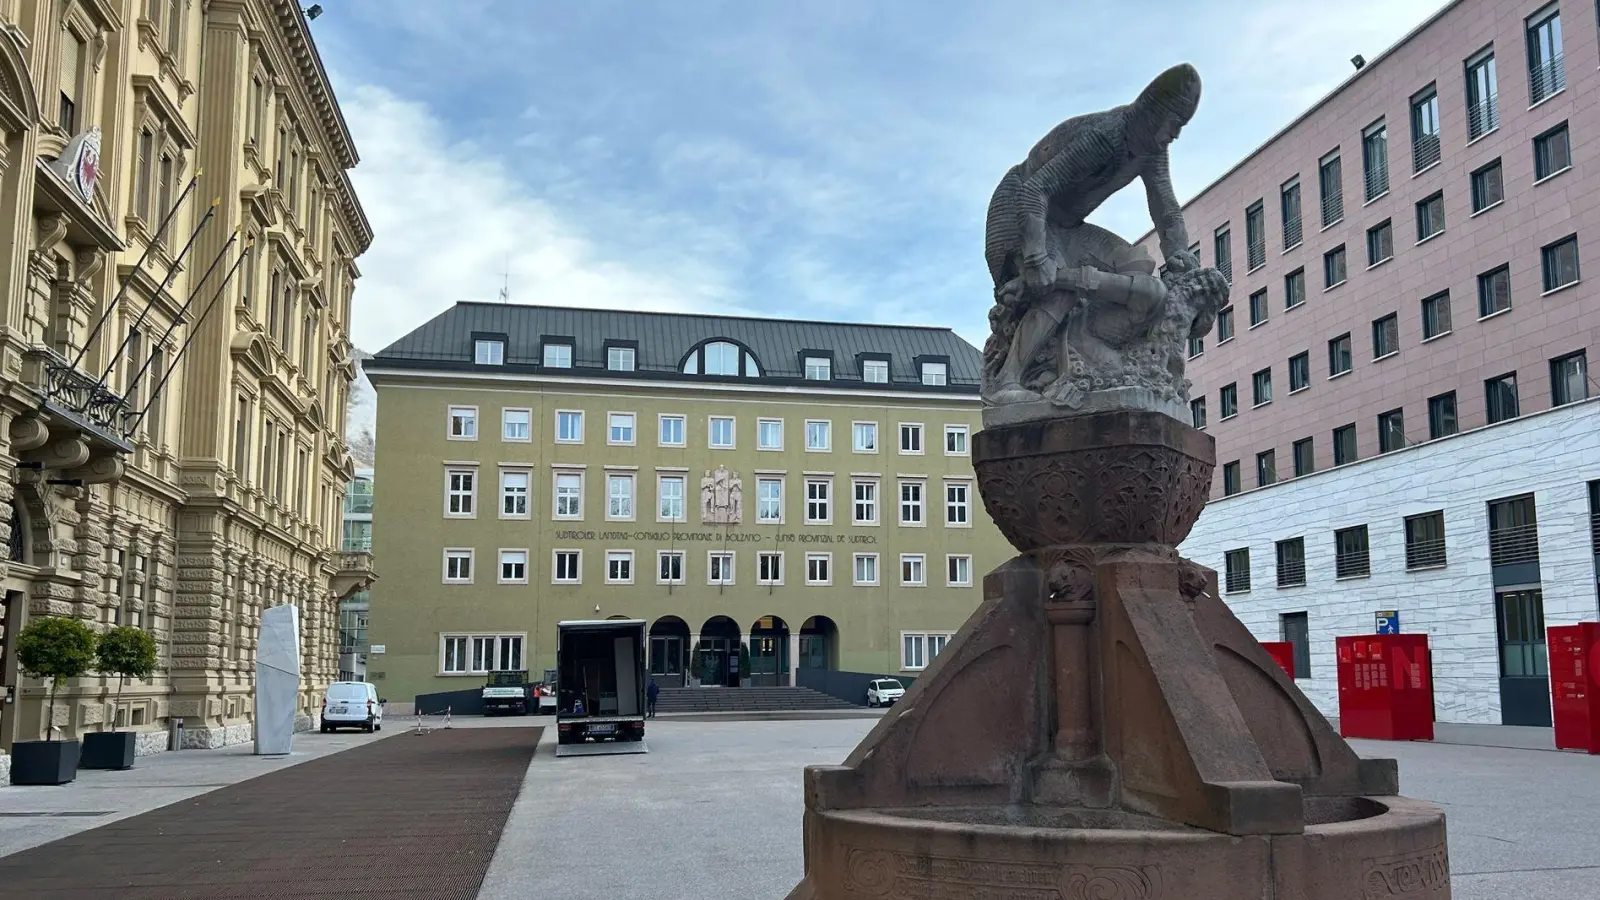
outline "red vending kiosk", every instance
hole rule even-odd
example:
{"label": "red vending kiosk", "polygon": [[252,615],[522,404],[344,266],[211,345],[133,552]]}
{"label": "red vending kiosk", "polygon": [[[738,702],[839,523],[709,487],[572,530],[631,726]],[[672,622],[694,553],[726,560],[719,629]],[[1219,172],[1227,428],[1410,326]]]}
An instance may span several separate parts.
{"label": "red vending kiosk", "polygon": [[1596,675],[1595,666],[1600,663],[1600,623],[1589,622],[1575,625],[1547,627],[1547,634],[1555,745],[1559,749],[1584,750],[1591,754],[1600,754],[1600,676]]}
{"label": "red vending kiosk", "polygon": [[1431,675],[1428,643],[1426,634],[1386,634],[1336,638],[1340,732],[1343,737],[1389,740],[1432,740],[1434,735]]}
{"label": "red vending kiosk", "polygon": [[1295,676],[1294,651],[1294,644],[1290,642],[1262,642],[1262,646],[1269,653],[1288,675],[1292,680]]}

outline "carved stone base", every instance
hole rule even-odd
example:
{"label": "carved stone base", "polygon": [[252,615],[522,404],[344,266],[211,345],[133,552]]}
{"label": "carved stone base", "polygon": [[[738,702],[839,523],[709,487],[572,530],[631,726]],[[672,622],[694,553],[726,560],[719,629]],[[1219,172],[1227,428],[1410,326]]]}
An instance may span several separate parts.
{"label": "carved stone base", "polygon": [[1088,392],[1078,408],[1068,408],[1042,398],[1036,400],[987,406],[982,411],[982,425],[987,429],[1115,411],[1142,410],[1163,414],[1181,422],[1187,421],[1190,412],[1186,402],[1180,399],[1167,399],[1155,391],[1139,387],[1119,387]]}

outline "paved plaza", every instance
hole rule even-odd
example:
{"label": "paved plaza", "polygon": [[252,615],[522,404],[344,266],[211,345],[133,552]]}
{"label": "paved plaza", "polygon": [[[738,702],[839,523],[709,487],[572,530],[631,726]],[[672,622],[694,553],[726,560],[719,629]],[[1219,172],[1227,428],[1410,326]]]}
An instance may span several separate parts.
{"label": "paved plaza", "polygon": [[[801,768],[839,762],[875,722],[875,717],[733,719],[690,715],[651,722],[650,754],[556,759],[553,737],[540,719],[457,720],[455,729],[415,737],[396,720],[384,735],[299,735],[294,756],[284,760],[256,759],[244,748],[159,754],[128,772],[85,772],[67,788],[0,788],[0,882],[8,899],[102,896],[260,897],[698,898],[782,898],[801,876]],[[1437,744],[1354,742],[1360,753],[1399,758],[1404,794],[1441,803],[1448,812],[1456,900],[1495,900],[1516,896],[1583,900],[1600,897],[1600,839],[1592,811],[1600,807],[1600,759],[1539,749],[1548,731],[1444,728]]]}

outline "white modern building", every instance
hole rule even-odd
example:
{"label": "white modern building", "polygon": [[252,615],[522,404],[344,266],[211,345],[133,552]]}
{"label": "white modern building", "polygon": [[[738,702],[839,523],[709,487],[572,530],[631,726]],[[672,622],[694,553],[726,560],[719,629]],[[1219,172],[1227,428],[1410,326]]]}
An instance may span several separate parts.
{"label": "white modern building", "polygon": [[[340,680],[366,680],[371,588],[356,592],[340,601],[339,614],[340,656]],[[348,483],[343,512],[343,530],[342,549],[348,552],[370,552],[372,547],[373,491],[373,468],[359,467],[354,470],[354,479]]]}

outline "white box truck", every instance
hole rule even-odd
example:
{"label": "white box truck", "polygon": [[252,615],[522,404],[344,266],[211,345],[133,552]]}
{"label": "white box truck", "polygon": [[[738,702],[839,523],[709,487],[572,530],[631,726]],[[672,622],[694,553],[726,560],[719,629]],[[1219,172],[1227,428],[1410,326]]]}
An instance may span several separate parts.
{"label": "white box truck", "polygon": [[556,694],[557,710],[558,756],[577,751],[580,744],[592,752],[644,752],[647,670],[646,666],[647,622],[637,619],[559,621],[558,625]]}

